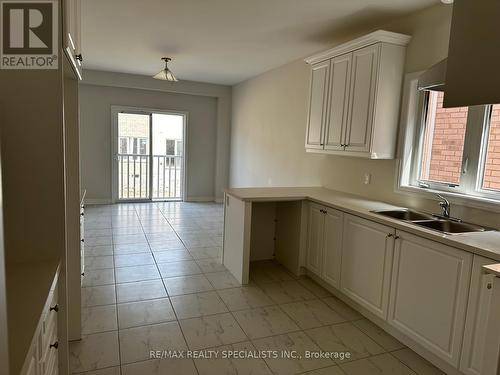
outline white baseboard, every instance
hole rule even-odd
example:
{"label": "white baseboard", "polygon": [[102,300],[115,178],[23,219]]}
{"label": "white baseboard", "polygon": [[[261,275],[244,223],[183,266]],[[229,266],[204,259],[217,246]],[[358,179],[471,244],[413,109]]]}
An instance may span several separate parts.
{"label": "white baseboard", "polygon": [[186,197],[184,201],[187,202],[214,202],[215,200],[216,199],[212,196],[213,197]]}
{"label": "white baseboard", "polygon": [[[223,198],[217,200],[213,197],[188,197],[183,201],[190,202],[214,202],[221,203],[223,202]],[[111,199],[96,199],[86,198],[84,201],[85,204],[90,205],[102,205],[111,204],[113,203]]]}
{"label": "white baseboard", "polygon": [[103,205],[110,204],[112,203],[111,199],[97,199],[86,198],[85,197],[84,202],[86,205]]}

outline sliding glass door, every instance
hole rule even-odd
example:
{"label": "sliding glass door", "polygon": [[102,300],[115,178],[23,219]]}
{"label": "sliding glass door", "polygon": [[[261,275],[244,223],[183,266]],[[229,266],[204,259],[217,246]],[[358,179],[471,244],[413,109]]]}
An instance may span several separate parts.
{"label": "sliding glass door", "polygon": [[150,161],[151,157],[150,150],[150,120],[151,116],[148,114],[124,113],[118,113],[118,119],[117,123],[118,127],[118,152],[117,156],[118,166],[118,200],[145,200],[150,199]]}
{"label": "sliding glass door", "polygon": [[115,201],[179,200],[183,199],[185,168],[184,151],[185,143],[184,139],[186,118],[184,114],[162,112],[115,110],[113,112],[114,121],[113,138],[114,143],[113,194]]}

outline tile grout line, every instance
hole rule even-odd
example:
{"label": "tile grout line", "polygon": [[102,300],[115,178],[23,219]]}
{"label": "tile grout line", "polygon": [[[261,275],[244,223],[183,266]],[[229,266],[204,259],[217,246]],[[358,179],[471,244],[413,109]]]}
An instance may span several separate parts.
{"label": "tile grout line", "polygon": [[[164,281],[161,277],[160,268],[159,270],[158,264],[153,254],[153,257],[157,270],[160,275],[160,279],[162,283],[164,289],[167,295],[168,300],[172,310],[176,319],[175,321],[177,324],[181,333],[186,346],[188,349],[188,344],[178,318],[177,313],[174,308],[173,304],[170,298],[170,295],[168,291]],[[161,214],[168,224],[171,229],[177,234],[168,221],[159,207],[155,204],[156,208],[159,210]],[[140,221],[142,230],[143,230],[147,242],[150,249],[151,251],[151,248],[148,237],[147,237],[142,224],[142,221]],[[194,366],[197,373],[199,375],[199,372],[194,361],[195,360],[192,360],[193,366]],[[147,359],[151,361],[151,358]]]}
{"label": "tile grout line", "polygon": [[[118,315],[119,315],[118,308],[118,304],[117,281],[116,268],[117,267],[114,267],[114,273],[115,282],[114,287],[115,291],[116,313],[117,332],[118,344],[118,348],[119,370],[119,374],[121,375],[122,373],[122,365],[121,350],[120,335],[120,331]],[[114,261],[114,255],[115,257],[114,250],[114,236],[112,237],[113,255],[113,262],[114,266],[116,265]],[[134,206],[134,212],[136,216],[138,214],[137,213]]]}

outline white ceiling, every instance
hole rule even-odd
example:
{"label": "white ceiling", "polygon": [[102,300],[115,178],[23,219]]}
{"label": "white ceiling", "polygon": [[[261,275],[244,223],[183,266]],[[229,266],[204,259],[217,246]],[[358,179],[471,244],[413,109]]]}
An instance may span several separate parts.
{"label": "white ceiling", "polygon": [[331,46],[333,40],[345,33],[377,26],[393,17],[401,16],[439,2],[438,0],[82,0],[82,48],[85,67],[91,69],[147,75],[154,75],[163,68],[162,56],[172,57],[171,69],[179,79],[224,84],[234,84],[286,63]]}

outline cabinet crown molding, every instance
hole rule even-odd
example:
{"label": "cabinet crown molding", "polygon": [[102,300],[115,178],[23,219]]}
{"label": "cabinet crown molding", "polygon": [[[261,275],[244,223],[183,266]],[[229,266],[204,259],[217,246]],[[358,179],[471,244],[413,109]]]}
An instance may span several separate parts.
{"label": "cabinet crown molding", "polygon": [[352,51],[380,42],[403,46],[407,46],[411,40],[411,36],[403,34],[382,30],[379,30],[339,45],[325,51],[313,55],[303,60],[309,64],[314,64]]}

